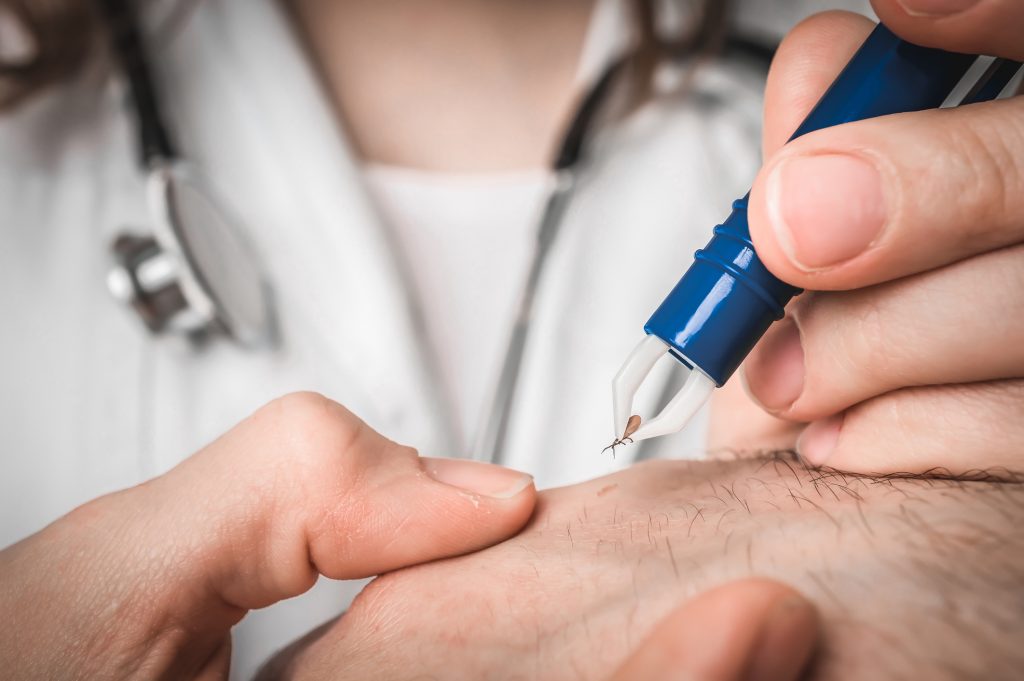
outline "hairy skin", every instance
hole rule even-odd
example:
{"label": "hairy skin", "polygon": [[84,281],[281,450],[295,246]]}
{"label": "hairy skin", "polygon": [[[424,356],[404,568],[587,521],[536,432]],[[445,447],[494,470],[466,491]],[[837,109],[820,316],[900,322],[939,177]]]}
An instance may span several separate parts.
{"label": "hairy skin", "polygon": [[266,677],[414,679],[606,679],[663,616],[693,594],[732,579],[752,575],[772,576],[796,587],[818,604],[825,627],[825,642],[813,671],[814,678],[1014,678],[1024,662],[1016,633],[1024,626],[1024,552],[1024,487],[982,476],[971,482],[946,479],[870,478],[808,468],[786,456],[723,462],[655,462],[580,485],[545,492],[530,525],[517,537],[483,552],[394,572],[371,583],[341,620],[318,631],[280,657]]}

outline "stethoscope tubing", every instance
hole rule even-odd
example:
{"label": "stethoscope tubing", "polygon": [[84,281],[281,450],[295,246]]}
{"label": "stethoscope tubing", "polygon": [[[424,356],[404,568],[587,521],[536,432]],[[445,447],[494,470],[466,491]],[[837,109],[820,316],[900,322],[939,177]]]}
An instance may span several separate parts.
{"label": "stethoscope tubing", "polygon": [[140,162],[144,170],[160,164],[176,160],[178,155],[164,118],[151,69],[141,35],[138,21],[130,2],[123,0],[96,0],[103,14],[110,37],[112,54],[125,78],[137,127]]}

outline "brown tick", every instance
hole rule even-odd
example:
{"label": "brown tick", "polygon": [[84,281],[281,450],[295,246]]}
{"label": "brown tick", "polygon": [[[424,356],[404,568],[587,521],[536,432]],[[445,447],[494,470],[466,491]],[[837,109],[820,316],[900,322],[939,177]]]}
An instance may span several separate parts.
{"label": "brown tick", "polygon": [[602,454],[606,450],[611,449],[613,457],[615,456],[615,447],[633,442],[631,435],[635,433],[641,424],[641,417],[638,415],[631,415],[628,420],[622,436],[616,439],[607,447],[602,450]]}

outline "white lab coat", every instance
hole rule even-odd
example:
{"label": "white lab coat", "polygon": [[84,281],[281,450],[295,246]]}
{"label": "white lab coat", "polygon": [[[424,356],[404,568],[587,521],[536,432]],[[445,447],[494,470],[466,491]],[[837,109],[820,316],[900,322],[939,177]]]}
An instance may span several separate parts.
{"label": "white lab coat", "polygon": [[[317,390],[345,404],[383,434],[433,455],[445,455],[451,438],[441,417],[410,296],[387,235],[363,189],[360,168],[279,7],[269,0],[210,0],[155,58],[164,104],[180,145],[234,208],[265,261],[275,290],[283,342],[277,352],[246,353],[222,341],[196,352],[177,340],[153,340],[106,292],[107,244],[116,230],[147,224],[142,183],[133,159],[134,132],[120,102],[121,91],[94,68],[72,85],[47,94],[0,121],[0,544],[9,544],[91,498],[163,472],[267,401],[291,390]],[[534,473],[540,487],[570,483],[629,465],[629,454],[691,456],[702,450],[702,424],[679,436],[621,452],[617,460],[599,453],[611,434],[609,380],[641,334],[642,325],[752,178],[759,162],[760,73],[721,66],[704,69],[686,99],[646,106],[597,142],[594,163],[568,213],[543,279],[512,417],[508,464]],[[246,676],[270,650],[341,610],[359,586],[323,582],[307,596],[248,618],[235,637],[236,676]],[[772,17],[783,27],[807,7]],[[665,371],[654,382],[655,394],[669,389]]]}

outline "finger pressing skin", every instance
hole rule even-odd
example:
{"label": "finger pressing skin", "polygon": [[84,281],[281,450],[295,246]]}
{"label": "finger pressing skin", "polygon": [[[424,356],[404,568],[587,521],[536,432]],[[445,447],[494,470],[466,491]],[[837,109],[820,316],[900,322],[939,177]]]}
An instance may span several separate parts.
{"label": "finger pressing skin", "polygon": [[1006,472],[1024,472],[1019,444],[1024,438],[1024,380],[1015,379],[982,383],[911,388],[893,392],[857,405],[843,414],[810,424],[798,442],[797,451],[811,463],[864,474],[915,473],[943,469],[955,475],[984,471],[1000,474]]}
{"label": "finger pressing skin", "polygon": [[874,22],[861,15],[843,11],[830,11],[811,16],[794,27],[779,45],[767,78],[764,100],[762,147],[764,158],[768,159],[783,146],[835,79],[875,26]]}
{"label": "finger pressing skin", "polygon": [[906,276],[1024,240],[1024,97],[957,108],[906,113],[860,121],[813,132],[789,143],[769,161],[756,180],[749,200],[751,234],[761,260],[775,275],[794,285],[814,290],[852,289]]}
{"label": "finger pressing skin", "polygon": [[307,591],[320,574],[339,579],[362,577],[482,548],[515,534],[531,516],[536,494],[530,475],[471,461],[421,458],[414,451],[383,438],[341,406],[315,394],[297,394],[275,401],[172,471],[140,486],[90,502],[36,535],[0,553],[0,609],[19,613],[18,627],[0,638],[24,655],[10,661],[14,668],[46,670],[39,678],[121,678],[125,668],[149,670],[143,675],[164,678],[191,678],[198,673],[217,675],[227,663],[226,641],[230,628],[248,611]]}
{"label": "finger pressing skin", "polygon": [[145,493],[166,503],[160,518],[174,517],[173,536],[190,543],[199,532],[220,539],[202,547],[206,555],[202,568],[207,583],[229,602],[245,608],[257,608],[308,590],[319,573],[334,579],[362,578],[413,564],[479,549],[512,535],[528,520],[536,495],[529,475],[496,466],[462,460],[420,458],[415,451],[382,437],[341,406],[316,394],[291,395],[269,405],[167,476],[156,480]]}
{"label": "finger pressing skin", "polygon": [[955,52],[995,55],[1019,60],[1024,59],[1024,44],[1021,40],[1021,28],[1024,24],[1024,4],[1017,0],[872,0],[872,4],[881,20],[896,33],[905,39],[920,45],[940,48]]}
{"label": "finger pressing skin", "polygon": [[1024,319],[1015,312],[1024,297],[1024,246],[1016,246],[973,258],[942,269],[856,291],[807,294],[791,305],[786,318],[773,326],[744,362],[743,375],[750,395],[768,411],[791,420],[810,421],[834,414],[859,402],[901,387],[974,382],[1024,376]]}
{"label": "finger pressing skin", "polygon": [[796,681],[809,661],[818,637],[818,620],[813,606],[790,587],[769,580],[749,579],[718,587],[694,598],[667,617],[613,677],[611,681],[730,681],[743,679],[753,681]]}

